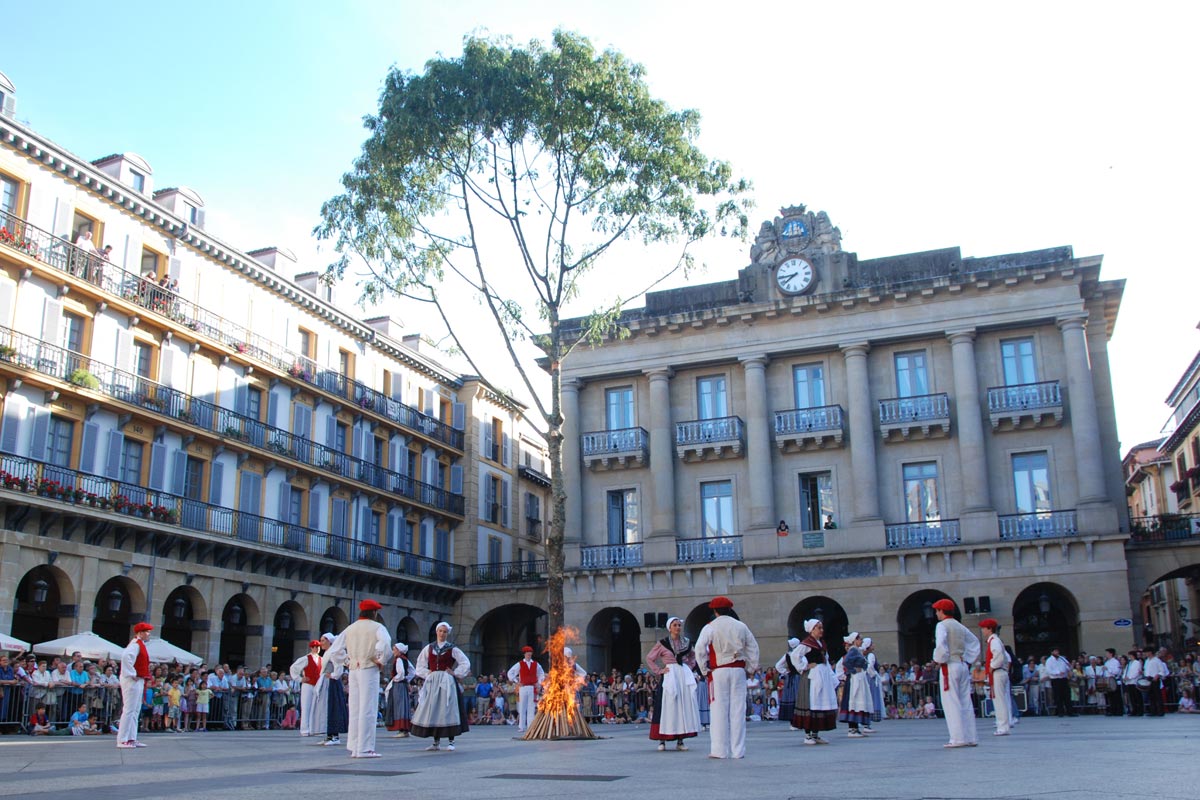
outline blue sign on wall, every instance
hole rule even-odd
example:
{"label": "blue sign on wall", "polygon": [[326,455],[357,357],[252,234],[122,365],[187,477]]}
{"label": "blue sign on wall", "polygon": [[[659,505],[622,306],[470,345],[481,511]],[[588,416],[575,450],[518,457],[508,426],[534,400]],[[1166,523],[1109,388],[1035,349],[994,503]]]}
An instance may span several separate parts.
{"label": "blue sign on wall", "polygon": [[1131,619],[1125,618],[1113,620],[1113,625],[1117,627],[1130,627],[1133,623]]}

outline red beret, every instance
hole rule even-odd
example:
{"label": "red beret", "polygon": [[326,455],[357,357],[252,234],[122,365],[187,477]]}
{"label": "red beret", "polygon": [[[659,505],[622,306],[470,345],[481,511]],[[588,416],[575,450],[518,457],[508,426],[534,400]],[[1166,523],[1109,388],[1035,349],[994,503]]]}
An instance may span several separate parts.
{"label": "red beret", "polygon": [[382,609],[382,604],[370,598],[362,600],[359,604],[359,611],[376,611]]}
{"label": "red beret", "polygon": [[717,596],[712,599],[709,604],[709,609],[733,608],[733,602],[728,598],[724,596]]}
{"label": "red beret", "polygon": [[946,613],[952,613],[955,608],[954,601],[944,598],[933,603],[932,606],[935,610],[940,610]]}
{"label": "red beret", "polygon": [[999,624],[997,620],[993,618],[987,618],[980,621],[980,627],[985,627],[994,630],[998,628]]}
{"label": "red beret", "polygon": [[312,648],[316,647],[320,647],[320,643],[321,644],[319,640],[313,640],[309,642],[309,647]]}
{"label": "red beret", "polygon": [[530,646],[525,646],[523,647],[522,648],[522,653],[530,653],[534,652],[532,647]]}
{"label": "red beret", "polygon": [[151,624],[146,622],[140,622],[135,624],[133,629],[135,633],[152,631],[155,627]]}

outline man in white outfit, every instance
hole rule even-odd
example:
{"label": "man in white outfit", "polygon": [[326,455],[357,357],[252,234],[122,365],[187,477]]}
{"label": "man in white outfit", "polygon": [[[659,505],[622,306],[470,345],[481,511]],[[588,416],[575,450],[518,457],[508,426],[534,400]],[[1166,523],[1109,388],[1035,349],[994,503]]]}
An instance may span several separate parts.
{"label": "man in white outfit", "polygon": [[545,679],[545,673],[542,665],[533,660],[533,649],[530,645],[522,648],[523,658],[507,671],[507,677],[510,682],[516,683],[519,687],[518,709],[519,715],[518,732],[525,731],[532,722],[536,711],[536,695],[537,687],[541,685]]}
{"label": "man in white outfit", "polygon": [[944,747],[949,748],[972,747],[977,746],[977,737],[974,711],[971,701],[971,681],[970,666],[980,655],[981,650],[978,638],[953,617],[954,605],[951,600],[943,598],[932,604],[938,619],[935,631],[935,646],[932,659],[941,666],[940,682],[942,706],[949,732],[950,740]]}
{"label": "man in white outfit", "polygon": [[390,660],[391,640],[386,628],[376,620],[377,613],[383,606],[373,599],[365,599],[359,603],[359,619],[338,636],[330,647],[326,657],[335,659],[344,656],[349,674],[347,748],[352,758],[377,758],[381,755],[375,749],[376,732],[378,715],[381,671]]}
{"label": "man in white outfit", "polygon": [[134,625],[134,637],[124,650],[122,655],[120,673],[120,683],[122,698],[122,712],[118,729],[117,748],[128,749],[147,746],[138,740],[138,720],[143,706],[145,680],[151,677],[149,656],[145,643],[154,626],[146,622],[140,622]]}
{"label": "man in white outfit", "polygon": [[300,733],[302,737],[323,734],[325,730],[324,697],[321,687],[322,659],[320,654],[321,642],[313,639],[309,646],[310,653],[298,659],[291,665],[290,674],[292,679],[301,683],[300,712]]}
{"label": "man in white outfit", "polygon": [[1010,664],[1008,655],[998,634],[1000,624],[993,618],[986,618],[979,623],[985,642],[983,657],[995,715],[996,729],[993,735],[1000,736],[1009,735],[1011,722],[1010,687],[1009,672]]}
{"label": "man in white outfit", "polygon": [[759,647],[748,627],[732,617],[733,602],[728,598],[719,596],[710,601],[709,607],[717,616],[701,630],[695,646],[697,665],[708,681],[711,713],[710,758],[745,758],[747,676],[757,671],[759,659]]}

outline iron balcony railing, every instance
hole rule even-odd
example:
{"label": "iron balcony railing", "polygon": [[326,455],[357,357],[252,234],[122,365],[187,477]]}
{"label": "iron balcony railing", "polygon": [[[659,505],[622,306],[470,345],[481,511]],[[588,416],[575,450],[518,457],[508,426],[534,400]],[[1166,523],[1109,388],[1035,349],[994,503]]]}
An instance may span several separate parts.
{"label": "iron balcony railing", "polygon": [[581,437],[582,451],[583,457],[591,456],[618,455],[645,451],[648,444],[648,434],[646,430],[640,427],[583,433]]}
{"label": "iron balcony railing", "polygon": [[474,585],[501,584],[536,582],[546,581],[547,565],[547,559],[531,560],[472,565],[468,572],[469,584]]}
{"label": "iron balcony railing", "polygon": [[1185,540],[1200,538],[1200,514],[1163,514],[1155,516],[1135,517],[1131,518],[1131,543],[1148,543]]}
{"label": "iron balcony railing", "polygon": [[680,422],[676,423],[675,442],[677,446],[693,446],[716,442],[739,441],[743,440],[744,430],[743,420],[736,416],[729,416],[720,418]]}
{"label": "iron balcony railing", "polygon": [[643,547],[641,543],[632,543],[581,547],[581,567],[585,569],[604,569],[640,566],[643,562]]}
{"label": "iron balcony railing", "polygon": [[1059,381],[1047,381],[1035,383],[989,388],[987,392],[989,412],[1000,413],[1058,407],[1063,404]]}
{"label": "iron balcony railing", "polygon": [[710,562],[742,561],[742,543],[743,537],[739,535],[732,535],[707,538],[687,539],[677,540],[676,562],[680,564]]}
{"label": "iron balcony railing", "polygon": [[464,447],[464,432],[391,398],[356,380],[321,365],[304,355],[293,352],[267,338],[216,314],[171,291],[84,250],[7,212],[0,211],[0,243],[37,260],[52,268],[81,280],[214,340],[246,356],[354,403],[366,411],[373,412],[459,450]]}
{"label": "iron balcony railing", "polygon": [[954,545],[961,542],[960,522],[956,519],[943,519],[885,525],[885,540],[887,549],[910,549]]}
{"label": "iron balcony railing", "polygon": [[834,430],[841,430],[843,426],[843,409],[839,404],[819,407],[798,409],[775,412],[775,435],[783,435]]}
{"label": "iron balcony railing", "polygon": [[919,396],[885,399],[879,401],[879,418],[881,424],[899,424],[918,421],[949,419],[949,401],[946,392]]}
{"label": "iron balcony railing", "polygon": [[463,566],[257,515],[22,457],[8,454],[0,456],[0,487],[15,492],[34,494],[64,503],[208,533],[243,542],[358,564],[459,586],[465,585],[465,570]]}
{"label": "iron balcony railing", "polygon": [[1078,534],[1076,513],[1075,509],[1070,509],[1006,515],[999,515],[999,532],[1001,540],[1021,540],[1055,538]]}
{"label": "iron balcony railing", "polygon": [[436,509],[459,515],[464,515],[465,501],[463,496],[417,480],[230,410],[180,391],[0,325],[0,359],[141,407],[154,414],[201,428],[222,437],[233,439],[310,466],[320,467],[339,476],[364,483]]}

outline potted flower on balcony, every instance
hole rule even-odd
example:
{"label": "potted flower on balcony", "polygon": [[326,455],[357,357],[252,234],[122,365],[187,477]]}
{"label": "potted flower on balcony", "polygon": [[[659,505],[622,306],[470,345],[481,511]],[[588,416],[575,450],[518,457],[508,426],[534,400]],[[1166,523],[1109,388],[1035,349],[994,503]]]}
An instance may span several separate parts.
{"label": "potted flower on balcony", "polygon": [[243,354],[247,352],[249,348],[248,344],[244,342],[238,342],[234,343],[233,347],[236,352]]}
{"label": "potted flower on balcony", "polygon": [[17,349],[9,345],[0,344],[0,360],[10,361],[17,355]]}
{"label": "potted flower on balcony", "polygon": [[184,422],[193,424],[197,422],[196,416],[190,411],[186,409],[180,409],[176,415],[178,419]]}
{"label": "potted flower on balcony", "polygon": [[125,512],[130,505],[129,499],[126,495],[118,494],[112,498],[112,508],[118,512]]}
{"label": "potted flower on balcony", "polygon": [[1200,480],[1200,465],[1195,466],[1187,470],[1187,477],[1193,480]]}
{"label": "potted flower on balcony", "polygon": [[1187,479],[1182,479],[1170,484],[1169,489],[1173,492],[1178,493],[1184,490],[1187,486]]}
{"label": "potted flower on balcony", "polygon": [[300,379],[306,382],[311,382],[313,378],[313,372],[300,363],[294,363],[288,370],[289,376]]}
{"label": "potted flower on balcony", "polygon": [[367,395],[364,395],[359,398],[358,403],[359,407],[365,410],[374,410],[375,406],[374,399]]}
{"label": "potted flower on balcony", "polygon": [[100,382],[94,375],[84,368],[77,368],[69,375],[68,380],[71,384],[84,388],[95,390],[100,387]]}

